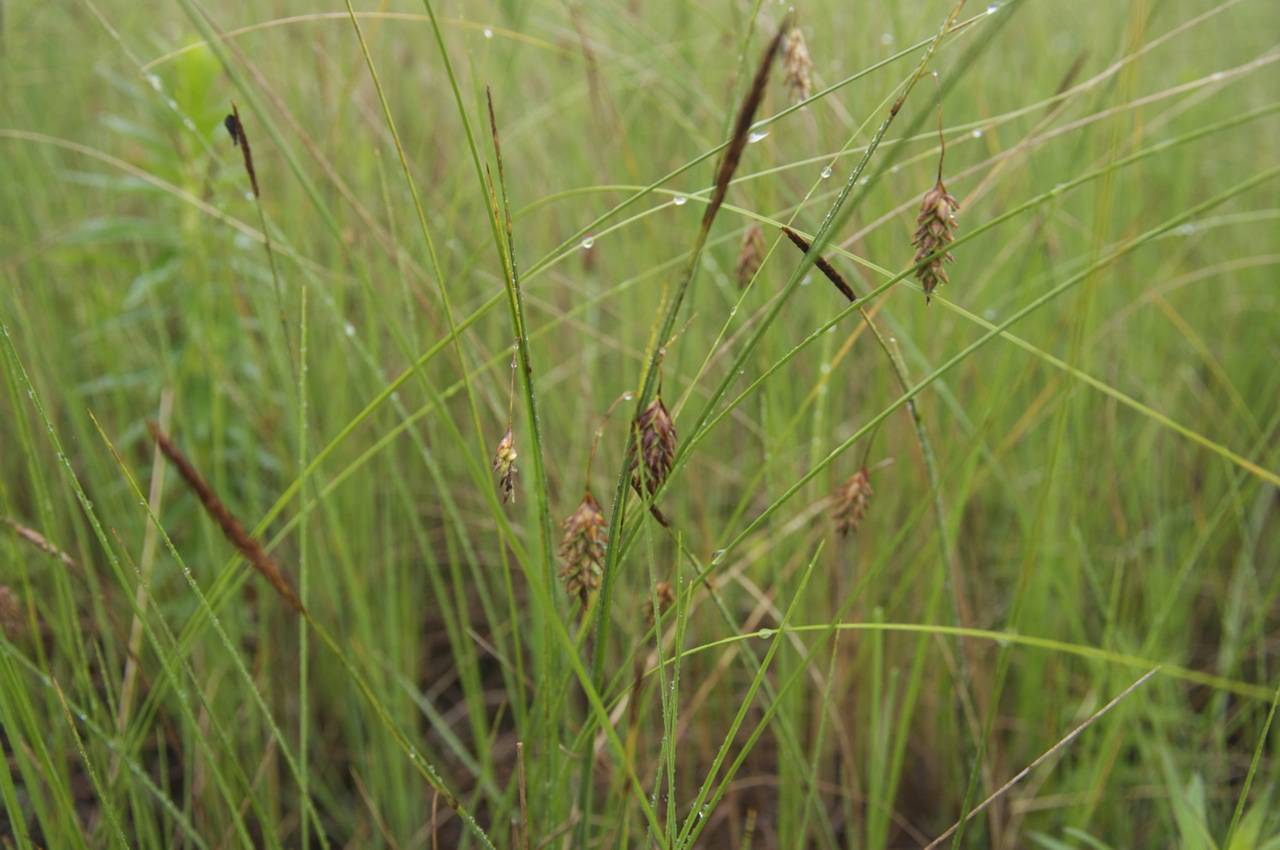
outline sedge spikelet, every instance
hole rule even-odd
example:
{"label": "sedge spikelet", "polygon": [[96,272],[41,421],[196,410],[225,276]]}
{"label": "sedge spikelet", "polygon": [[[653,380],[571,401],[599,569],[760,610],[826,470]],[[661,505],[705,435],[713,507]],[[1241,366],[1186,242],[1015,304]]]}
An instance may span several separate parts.
{"label": "sedge spikelet", "polygon": [[864,466],[842,484],[832,498],[833,505],[832,516],[839,536],[846,537],[857,531],[862,520],[866,515],[873,492],[868,469]]}
{"label": "sedge spikelet", "polygon": [[767,250],[764,232],[759,223],[752,223],[744,233],[738,258],[735,265],[735,275],[740,286],[745,286],[752,280],[763,263]]}
{"label": "sedge spikelet", "polygon": [[223,534],[259,574],[268,581],[281,597],[299,614],[306,614],[305,608],[277,565],[258,540],[250,535],[239,521],[224,504],[190,461],[154,422],[149,422],[148,428],[160,451],[177,470],[184,481],[200,500],[207,514],[217,522]]}
{"label": "sedge spikelet", "polygon": [[250,144],[238,111],[238,107],[233,101],[232,106],[233,111],[225,117],[224,124],[234,144],[241,149],[245,170],[250,182],[255,197],[260,197],[259,187]]}
{"label": "sedge spikelet", "polygon": [[812,93],[812,84],[811,73],[813,65],[803,34],[799,27],[795,27],[787,34],[783,50],[783,59],[784,83],[790,91],[794,102],[806,101]]}
{"label": "sedge spikelet", "polygon": [[499,475],[499,488],[503,504],[514,500],[514,486],[515,478],[518,473],[516,462],[518,455],[514,448],[513,430],[509,427],[500,441],[496,449],[493,461],[493,470]]}
{"label": "sedge spikelet", "polygon": [[637,491],[652,496],[666,480],[674,461],[677,442],[675,424],[659,394],[635,419],[636,439],[639,450],[638,462],[633,459],[633,475],[632,482]]}
{"label": "sedge spikelet", "polygon": [[606,519],[599,505],[588,490],[579,505],[562,523],[562,538],[558,549],[563,562],[560,575],[570,596],[577,596],[585,609],[591,593],[599,587],[602,578],[608,540]]}
{"label": "sedge spikelet", "polygon": [[955,215],[959,208],[957,201],[948,191],[940,176],[936,183],[923,197],[913,240],[916,251],[914,260],[917,264],[932,257],[915,271],[922,285],[928,302],[933,291],[940,285],[948,282],[948,277],[944,264],[955,260],[946,249],[954,239],[954,232],[957,225]]}

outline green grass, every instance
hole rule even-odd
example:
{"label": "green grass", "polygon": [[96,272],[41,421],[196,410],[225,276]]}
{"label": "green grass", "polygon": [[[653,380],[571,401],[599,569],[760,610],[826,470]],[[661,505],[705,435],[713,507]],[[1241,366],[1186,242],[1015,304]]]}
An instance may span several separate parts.
{"label": "green grass", "polygon": [[[961,822],[939,847],[1011,848],[1279,848],[1280,425],[1280,187],[1279,12],[1262,0],[970,4],[936,1],[794,4],[815,65],[813,98],[794,103],[776,66],[724,204],[705,237],[698,231],[737,110],[785,7],[770,0],[549,2],[245,3],[10,0],[0,19],[0,464],[0,847],[543,847],[920,848]],[[167,429],[231,510],[270,549],[308,609],[300,618],[239,555],[146,436],[148,419]],[[961,205],[951,278],[927,306],[912,270],[914,217],[938,167],[938,96],[946,137],[945,181]],[[611,523],[604,582],[584,611],[559,581],[558,527],[587,486]],[[628,421],[660,391],[680,434],[672,474],[651,499],[631,490]],[[829,497],[866,462],[875,494],[856,534],[834,534]],[[785,223],[811,239],[861,297],[850,305],[780,233]],[[503,504],[490,463],[510,417],[520,470],[514,503]],[[236,101],[250,138],[262,197],[256,200],[221,120]],[[734,276],[741,237],[750,223],[762,225],[770,253],[745,287]],[[676,603],[652,621],[660,581],[675,588]],[[491,89],[502,158],[491,139],[485,87]]]}

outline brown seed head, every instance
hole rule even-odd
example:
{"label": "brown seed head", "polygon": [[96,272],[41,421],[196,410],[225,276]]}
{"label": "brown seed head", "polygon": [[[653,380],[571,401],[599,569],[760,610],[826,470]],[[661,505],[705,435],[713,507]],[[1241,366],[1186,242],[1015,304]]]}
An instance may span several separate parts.
{"label": "brown seed head", "polygon": [[863,467],[840,486],[832,498],[833,506],[832,517],[835,522],[837,532],[843,537],[856,532],[868,509],[873,490],[871,485],[867,468]]}
{"label": "brown seed head", "polygon": [[744,233],[738,258],[735,267],[736,276],[740,285],[744,286],[752,280],[762,264],[767,251],[767,246],[763,230],[758,223],[752,223]]}
{"label": "brown seed head", "polygon": [[192,463],[155,422],[148,422],[148,429],[161,452],[177,470],[184,481],[200,500],[206,512],[219,526],[224,536],[239,550],[241,554],[297,613],[306,615],[306,610],[277,565],[257,538],[250,535],[212,489]]}
{"label": "brown seed head", "polygon": [[232,106],[233,112],[225,117],[224,124],[234,144],[241,148],[245,171],[250,181],[255,197],[260,197],[259,189],[249,140],[239,115],[238,109],[233,101]]}
{"label": "brown seed head", "polygon": [[676,452],[677,436],[673,421],[659,394],[635,419],[636,440],[639,450],[639,463],[632,461],[633,472],[632,483],[638,492],[653,495],[666,479],[671,469]]}
{"label": "brown seed head", "polygon": [[21,603],[15,591],[7,585],[0,585],[0,631],[11,641],[16,641],[21,635],[24,630],[24,620]]}
{"label": "brown seed head", "polygon": [[517,454],[514,448],[513,431],[509,427],[496,448],[493,463],[493,470],[499,475],[499,486],[502,504],[514,500],[514,481],[518,471],[516,466]]}
{"label": "brown seed head", "polygon": [[943,264],[954,261],[953,256],[945,250],[954,239],[954,232],[957,226],[955,215],[959,208],[958,202],[948,192],[942,180],[938,179],[936,183],[923,197],[917,220],[917,229],[913,237],[913,244],[916,248],[914,262],[919,263],[937,252],[936,257],[917,269],[916,274],[924,289],[927,301],[936,287],[948,282],[948,276]]}
{"label": "brown seed head", "polygon": [[602,578],[608,540],[606,520],[598,503],[588,490],[577,508],[562,523],[562,537],[559,547],[559,553],[563,562],[560,576],[565,583],[567,592],[578,597],[585,608],[591,592],[598,588]]}
{"label": "brown seed head", "polygon": [[790,30],[786,38],[783,49],[784,83],[790,91],[794,101],[799,102],[808,99],[812,92],[811,70],[813,66],[802,31],[797,27]]}

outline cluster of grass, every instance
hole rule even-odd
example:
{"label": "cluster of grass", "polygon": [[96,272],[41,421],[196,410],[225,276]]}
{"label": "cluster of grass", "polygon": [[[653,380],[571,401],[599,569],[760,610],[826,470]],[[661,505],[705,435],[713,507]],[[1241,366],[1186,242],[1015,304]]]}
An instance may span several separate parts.
{"label": "cluster of grass", "polygon": [[[969,4],[650,0],[402,0],[317,12],[311,3],[10,0],[0,8],[0,362],[0,847],[740,847],[1249,848],[1280,848],[1277,636],[1280,632],[1280,288],[1277,8],[1264,0]],[[937,178],[943,139],[946,188],[960,205],[955,241],[912,246],[921,200]],[[919,281],[948,247],[950,282],[925,298]],[[223,121],[235,101],[252,152],[235,147]]]}

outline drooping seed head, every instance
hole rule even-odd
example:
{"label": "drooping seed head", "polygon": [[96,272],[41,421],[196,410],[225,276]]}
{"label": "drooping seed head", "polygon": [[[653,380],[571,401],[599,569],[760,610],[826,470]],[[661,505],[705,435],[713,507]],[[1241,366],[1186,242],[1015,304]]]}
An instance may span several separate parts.
{"label": "drooping seed head", "polygon": [[813,66],[802,31],[796,26],[786,36],[783,57],[784,83],[790,91],[794,101],[799,102],[808,99],[812,92],[811,73]]}
{"label": "drooping seed head", "polygon": [[919,263],[932,255],[938,254],[915,271],[922,285],[928,301],[933,291],[940,285],[948,282],[948,277],[944,264],[955,260],[946,249],[954,239],[954,234],[957,224],[955,215],[959,208],[958,202],[948,192],[940,178],[923,197],[917,220],[917,228],[913,237],[913,244],[916,249],[914,262]]}
{"label": "drooping seed head", "polygon": [[638,492],[653,495],[666,479],[673,464],[677,443],[677,435],[673,421],[659,394],[637,417],[634,424],[640,461],[632,460],[633,477],[631,482]]}
{"label": "drooping seed head", "polygon": [[514,500],[514,483],[518,470],[516,466],[517,454],[515,450],[512,429],[509,427],[496,448],[492,467],[499,477],[499,488],[502,504]]}
{"label": "drooping seed head", "polygon": [[598,588],[602,578],[608,540],[606,519],[598,503],[588,490],[576,510],[562,521],[562,537],[558,549],[563,564],[559,574],[571,596],[577,596],[585,608],[591,592]]}
{"label": "drooping seed head", "polygon": [[744,286],[752,280],[762,264],[767,252],[767,246],[763,230],[758,223],[752,223],[744,233],[738,258],[735,267],[736,278],[740,286]]}
{"label": "drooping seed head", "polygon": [[844,537],[856,532],[868,509],[873,490],[870,482],[868,469],[863,467],[841,485],[832,498],[832,516],[838,533]]}

